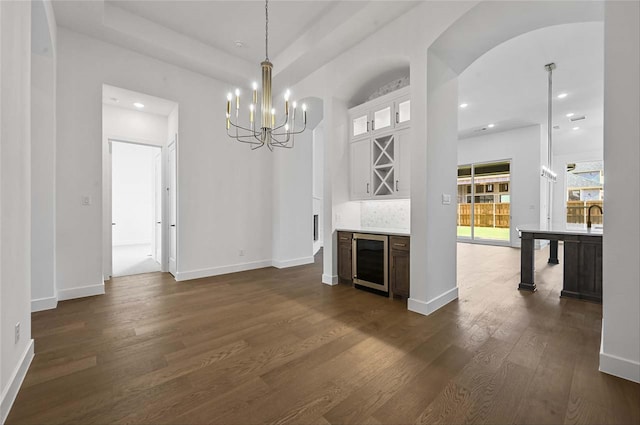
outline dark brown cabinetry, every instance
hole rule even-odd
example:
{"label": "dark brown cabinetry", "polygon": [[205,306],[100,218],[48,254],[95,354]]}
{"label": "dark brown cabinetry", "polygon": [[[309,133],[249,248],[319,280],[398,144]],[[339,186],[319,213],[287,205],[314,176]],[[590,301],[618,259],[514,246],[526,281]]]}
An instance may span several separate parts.
{"label": "dark brown cabinetry", "polygon": [[347,283],[351,284],[353,276],[352,271],[352,238],[353,234],[350,232],[338,232],[338,275],[339,283]]}
{"label": "dark brown cabinetry", "polygon": [[[410,294],[410,237],[406,236],[389,236],[388,243],[388,265],[389,291],[389,296],[396,296],[408,298]],[[338,279],[340,283],[353,284],[352,252],[353,246],[353,232],[337,231],[338,267]]]}
{"label": "dark brown cabinetry", "polygon": [[410,268],[410,237],[391,236],[389,240],[390,249],[389,252],[389,273],[390,291],[392,295],[396,295],[408,298],[409,296]]}

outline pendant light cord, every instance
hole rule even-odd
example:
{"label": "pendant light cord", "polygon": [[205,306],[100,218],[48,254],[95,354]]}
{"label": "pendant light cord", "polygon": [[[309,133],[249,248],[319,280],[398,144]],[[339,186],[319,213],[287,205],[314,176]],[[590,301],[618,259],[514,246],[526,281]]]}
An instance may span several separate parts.
{"label": "pendant light cord", "polygon": [[265,0],[265,15],[266,19],[265,24],[265,49],[266,61],[269,61],[268,50],[268,25],[269,21],[268,10],[268,0]]}

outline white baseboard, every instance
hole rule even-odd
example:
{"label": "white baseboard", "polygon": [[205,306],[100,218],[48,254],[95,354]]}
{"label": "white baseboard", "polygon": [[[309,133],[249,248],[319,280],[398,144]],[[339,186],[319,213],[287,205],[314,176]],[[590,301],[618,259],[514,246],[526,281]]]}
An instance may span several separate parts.
{"label": "white baseboard", "polygon": [[15,400],[34,356],[34,340],[31,338],[19,363],[12,374],[9,380],[5,392],[3,390],[0,405],[0,424],[4,424],[9,414],[11,408]]}
{"label": "white baseboard", "polygon": [[603,352],[602,344],[601,342],[600,355],[599,354],[600,359],[599,370],[602,372],[638,383],[640,383],[640,362],[623,358]]}
{"label": "white baseboard", "polygon": [[308,257],[304,257],[290,260],[281,261],[277,260],[273,260],[272,265],[277,268],[280,269],[297,266],[303,265],[310,264],[314,262],[313,256]]}
{"label": "white baseboard", "polygon": [[408,310],[425,315],[429,315],[454,300],[458,298],[458,288],[455,287],[434,298],[427,302],[419,300],[413,298],[409,298],[408,303]]}
{"label": "white baseboard", "polygon": [[54,297],[40,298],[31,300],[31,312],[35,312],[53,309],[57,308],[58,299],[55,295]]}
{"label": "white baseboard", "polygon": [[105,292],[105,287],[103,282],[99,283],[101,284],[65,289],[58,289],[58,301],[80,298],[93,296],[98,295],[103,295]]}
{"label": "white baseboard", "polygon": [[332,275],[334,276],[323,274],[322,277],[322,283],[329,285],[337,285],[338,283],[338,276],[336,275]]}
{"label": "white baseboard", "polygon": [[218,267],[182,272],[177,272],[175,276],[176,281],[183,281],[208,277],[256,269],[268,267],[272,266],[273,262],[272,260],[263,260],[259,261]]}

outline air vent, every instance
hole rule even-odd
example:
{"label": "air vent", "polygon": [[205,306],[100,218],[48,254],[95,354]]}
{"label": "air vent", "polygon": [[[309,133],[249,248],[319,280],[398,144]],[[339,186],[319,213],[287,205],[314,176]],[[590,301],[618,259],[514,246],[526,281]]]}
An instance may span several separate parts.
{"label": "air vent", "polygon": [[575,116],[569,119],[573,122],[583,120],[587,117],[583,115],[581,116]]}
{"label": "air vent", "polygon": [[553,129],[558,130],[560,129],[560,126],[559,125],[555,125],[554,127],[553,125]]}

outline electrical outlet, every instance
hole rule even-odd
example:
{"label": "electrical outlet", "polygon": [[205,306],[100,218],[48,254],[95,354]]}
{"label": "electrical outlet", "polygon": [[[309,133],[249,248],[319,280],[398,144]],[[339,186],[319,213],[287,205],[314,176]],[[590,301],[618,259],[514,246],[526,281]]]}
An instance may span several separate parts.
{"label": "electrical outlet", "polygon": [[245,253],[244,249],[240,249],[239,252],[239,256],[244,256],[245,254]]}
{"label": "electrical outlet", "polygon": [[19,342],[20,338],[20,323],[18,322],[15,326],[15,344],[17,344]]}
{"label": "electrical outlet", "polygon": [[91,197],[89,196],[83,195],[81,198],[81,205],[86,206],[92,205],[91,204]]}

